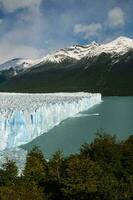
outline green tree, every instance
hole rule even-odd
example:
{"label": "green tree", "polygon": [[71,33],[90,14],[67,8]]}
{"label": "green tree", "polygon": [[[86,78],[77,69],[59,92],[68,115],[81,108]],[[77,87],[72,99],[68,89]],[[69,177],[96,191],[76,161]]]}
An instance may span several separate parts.
{"label": "green tree", "polygon": [[18,174],[18,169],[14,161],[11,161],[7,159],[7,162],[3,164],[2,169],[0,169],[0,186],[6,186],[14,184],[15,181]]}
{"label": "green tree", "polygon": [[64,186],[62,190],[63,190],[65,198],[68,199],[76,200],[79,199],[83,200],[90,199],[95,199],[98,187],[99,181],[100,175],[101,177],[102,172],[99,166],[96,162],[90,160],[90,159],[76,155],[75,156],[71,156],[67,161],[67,165],[65,174],[63,182]]}
{"label": "green tree", "polygon": [[46,178],[47,163],[42,153],[39,149],[38,147],[34,147],[31,151],[32,152],[28,153],[26,163],[25,168],[23,172],[23,175],[28,179],[32,181],[33,181],[33,180],[39,184],[40,184],[42,180]]}
{"label": "green tree", "polygon": [[133,175],[133,136],[131,136],[124,142],[123,143],[123,153],[122,164],[124,168],[125,172],[129,173],[129,174]]}
{"label": "green tree", "polygon": [[57,151],[52,157],[49,161],[48,164],[48,168],[47,181],[45,185],[46,190],[48,199],[52,200],[60,199],[64,198],[62,196],[61,187],[62,189],[62,176],[63,178],[65,168],[64,163],[64,159],[63,152],[61,151]]}
{"label": "green tree", "polygon": [[64,161],[63,163],[64,159],[63,153],[62,151],[58,151],[53,155],[52,159],[49,160],[48,167],[49,165],[48,170],[49,176],[56,181],[60,181],[59,182],[61,181],[61,177],[63,172],[62,173],[63,169],[63,167]]}
{"label": "green tree", "polygon": [[99,162],[102,167],[107,170],[107,169],[115,172],[119,176],[121,176],[121,168],[122,150],[122,143],[118,142],[117,143],[116,136],[111,136],[100,130],[96,135],[96,137],[92,143],[90,144],[85,143],[85,144],[81,146],[81,154],[86,156],[90,158],[95,161]]}
{"label": "green tree", "polygon": [[123,200],[129,200],[133,198],[133,136],[131,136],[125,141],[123,141],[122,148],[122,157],[121,162],[123,170],[122,171],[121,179],[119,181],[119,189],[120,199]]}
{"label": "green tree", "polygon": [[125,141],[120,142],[116,140],[115,136],[108,135],[100,130],[93,142],[84,144],[81,146],[81,150],[79,154],[71,155],[65,158],[61,151],[56,152],[50,160],[48,161],[45,160],[41,151],[36,147],[29,153],[28,152],[25,168],[22,175],[18,177],[18,170],[15,163],[12,161],[7,160],[7,161],[0,170],[0,200],[47,200],[109,200],[133,200],[133,136],[131,136]]}
{"label": "green tree", "polygon": [[0,187],[0,200],[45,200],[46,198],[42,190],[40,189],[42,188],[38,188],[38,187],[35,183],[31,182],[32,183],[28,182],[27,183],[25,182],[19,182],[21,181],[18,182],[14,185],[6,187]]}

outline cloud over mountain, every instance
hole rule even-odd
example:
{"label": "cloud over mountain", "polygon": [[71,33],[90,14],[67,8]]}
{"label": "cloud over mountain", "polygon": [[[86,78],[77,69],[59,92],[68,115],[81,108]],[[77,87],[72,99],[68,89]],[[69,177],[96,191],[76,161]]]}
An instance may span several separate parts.
{"label": "cloud over mountain", "polygon": [[116,27],[123,26],[125,23],[125,18],[123,10],[119,7],[116,7],[112,9],[108,12],[108,22],[110,27]]}
{"label": "cloud over mountain", "polygon": [[76,24],[74,27],[74,33],[77,34],[82,33],[83,34],[83,38],[86,39],[90,38],[89,37],[97,35],[102,29],[102,25],[99,23],[94,24],[96,23],[91,23],[93,24],[84,25],[80,24]]}

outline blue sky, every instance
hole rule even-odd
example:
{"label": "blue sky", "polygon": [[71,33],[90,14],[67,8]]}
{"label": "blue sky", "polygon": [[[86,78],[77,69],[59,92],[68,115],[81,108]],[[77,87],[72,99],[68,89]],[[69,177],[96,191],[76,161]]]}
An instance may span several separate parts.
{"label": "blue sky", "polygon": [[133,0],[64,0],[0,0],[0,63],[12,58],[16,57],[35,58],[43,57],[47,53],[55,51],[57,49],[79,43],[80,44],[86,44],[94,41],[101,43],[110,41],[117,37],[121,35],[133,38]]}

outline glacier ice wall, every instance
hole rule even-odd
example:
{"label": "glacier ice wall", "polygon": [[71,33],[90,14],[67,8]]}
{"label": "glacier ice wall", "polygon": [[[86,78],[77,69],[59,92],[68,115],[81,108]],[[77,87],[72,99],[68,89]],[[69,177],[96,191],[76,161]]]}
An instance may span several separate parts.
{"label": "glacier ice wall", "polygon": [[69,117],[71,117],[80,112],[88,109],[101,101],[101,94],[96,94],[86,93],[80,92],[82,93],[66,93],[32,94],[27,94],[5,93],[0,93],[0,151],[9,148],[15,147],[29,142],[35,138],[51,129],[58,124],[63,120]]}

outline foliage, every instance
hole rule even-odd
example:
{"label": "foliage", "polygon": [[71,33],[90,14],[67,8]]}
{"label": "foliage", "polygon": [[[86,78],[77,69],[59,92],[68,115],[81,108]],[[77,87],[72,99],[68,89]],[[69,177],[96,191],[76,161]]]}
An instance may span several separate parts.
{"label": "foliage", "polygon": [[0,171],[0,200],[46,200],[94,200],[133,200],[133,136],[130,136],[127,140],[123,141],[118,141],[116,136],[112,136],[107,134],[103,131],[99,130],[93,142],[83,144],[79,154],[71,155],[65,158],[61,151],[56,152],[49,161],[45,160],[45,159],[41,151],[36,147],[33,148],[31,152],[28,153],[25,168],[21,176],[17,176],[18,172],[17,168],[14,162],[7,160],[7,162]]}
{"label": "foliage", "polygon": [[84,158],[86,157],[79,156],[75,155],[77,156],[70,156],[70,157],[67,161],[66,173],[63,182],[64,180],[64,184],[63,189],[64,193],[68,200],[69,199],[78,199],[80,196],[80,199],[91,199],[97,191],[98,189],[99,181],[101,174],[102,176],[102,171],[99,165],[95,162],[89,159]]}
{"label": "foliage", "polygon": [[0,186],[6,186],[14,184],[16,178],[18,173],[18,170],[16,165],[13,161],[7,160],[7,161],[4,165],[3,163],[3,167],[4,168],[0,169]]}
{"label": "foliage", "polygon": [[39,189],[38,186],[34,183],[22,182],[21,184],[20,181],[18,186],[17,182],[15,185],[7,187],[8,186],[4,187],[0,187],[0,200],[45,200],[45,197],[40,187]]}
{"label": "foliage", "polygon": [[28,181],[34,181],[38,183],[42,181],[45,177],[46,176],[46,172],[47,164],[42,153],[39,149],[38,147],[34,147],[30,153],[28,153],[27,158],[27,159],[24,171],[23,173],[26,178],[30,180]]}

